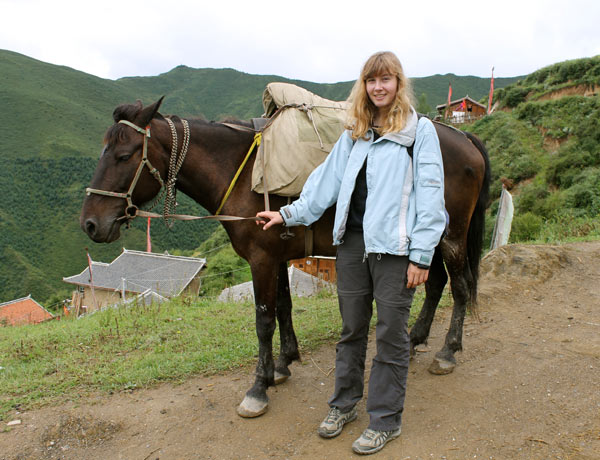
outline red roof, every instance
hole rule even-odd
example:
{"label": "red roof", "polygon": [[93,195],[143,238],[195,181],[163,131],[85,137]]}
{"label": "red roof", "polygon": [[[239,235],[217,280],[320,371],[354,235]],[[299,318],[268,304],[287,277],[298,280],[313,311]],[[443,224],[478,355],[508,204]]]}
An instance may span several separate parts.
{"label": "red roof", "polygon": [[4,323],[11,325],[34,324],[53,318],[53,315],[29,296],[27,297],[0,304],[0,324]]}

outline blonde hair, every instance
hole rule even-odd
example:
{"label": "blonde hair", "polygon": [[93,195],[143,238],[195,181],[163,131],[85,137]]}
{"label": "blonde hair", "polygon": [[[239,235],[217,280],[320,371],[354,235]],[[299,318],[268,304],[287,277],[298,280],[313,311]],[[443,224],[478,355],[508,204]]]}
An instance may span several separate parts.
{"label": "blonde hair", "polygon": [[373,122],[377,108],[371,101],[366,90],[366,79],[387,74],[397,77],[397,90],[395,99],[382,126],[379,131],[381,135],[402,130],[406,123],[411,112],[411,104],[414,98],[410,81],[405,75],[401,63],[394,53],[386,51],[373,54],[364,64],[360,75],[354,85],[349,98],[351,105],[348,113],[347,128],[352,130],[352,139],[364,138]]}

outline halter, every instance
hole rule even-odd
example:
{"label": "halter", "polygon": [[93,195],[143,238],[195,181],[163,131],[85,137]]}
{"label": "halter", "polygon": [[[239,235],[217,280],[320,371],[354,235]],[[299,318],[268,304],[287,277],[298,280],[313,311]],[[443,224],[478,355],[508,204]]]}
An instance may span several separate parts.
{"label": "halter", "polygon": [[[223,221],[238,221],[247,220],[260,221],[259,217],[245,217],[218,215],[223,207],[254,148],[260,145],[261,133],[256,133],[254,140],[220,204],[219,208],[214,216],[198,216],[171,214],[175,205],[175,182],[188,150],[190,135],[189,127],[186,120],[182,120],[184,128],[184,137],[181,151],[177,160],[177,135],[174,124],[170,119],[166,118],[172,133],[172,145],[171,158],[166,185],[161,177],[159,171],[150,163],[147,153],[148,140],[150,136],[150,125],[144,129],[126,120],[122,120],[118,122],[131,127],[144,136],[142,155],[142,159],[137,169],[133,180],[127,192],[123,193],[90,188],[86,188],[86,195],[94,194],[125,199],[127,203],[124,215],[116,220],[132,221],[136,216],[149,217],[163,217],[169,227],[168,219],[187,220],[194,220],[203,219]],[[142,171],[145,164],[166,194],[164,212],[162,216],[158,214],[141,210],[132,202],[132,195]],[[236,129],[255,131],[249,128],[235,126]],[[160,193],[152,207],[157,203],[162,195]]]}
{"label": "halter", "polygon": [[108,191],[86,187],[86,195],[96,194],[113,197],[122,198],[127,201],[127,206],[125,210],[125,215],[118,219],[131,220],[137,216],[139,210],[137,206],[132,203],[132,194],[136,186],[144,166],[147,166],[150,172],[159,183],[162,189],[165,186],[159,172],[149,161],[147,152],[148,148],[148,139],[151,137],[150,132],[150,124],[144,129],[126,120],[121,120],[117,122],[131,127],[143,135],[143,140],[142,159],[137,169],[131,185],[126,193]]}

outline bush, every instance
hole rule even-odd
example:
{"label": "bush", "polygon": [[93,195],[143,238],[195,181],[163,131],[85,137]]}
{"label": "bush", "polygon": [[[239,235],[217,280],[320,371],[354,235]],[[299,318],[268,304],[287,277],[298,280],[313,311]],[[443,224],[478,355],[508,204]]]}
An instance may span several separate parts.
{"label": "bush", "polygon": [[546,171],[546,178],[549,184],[565,189],[570,187],[582,169],[592,166],[597,164],[595,157],[589,153],[579,150],[576,145],[573,146],[564,146],[559,151],[558,155],[554,158],[552,163],[548,167]]}
{"label": "bush", "polygon": [[515,107],[526,100],[529,90],[526,88],[515,86],[516,87],[507,88],[504,94],[504,100],[505,104],[509,107]]}
{"label": "bush", "polygon": [[513,219],[510,237],[510,242],[519,242],[535,240],[537,239],[542,228],[543,220],[541,217],[530,212],[520,215],[516,215]]}
{"label": "bush", "polygon": [[600,214],[600,169],[596,168],[591,168],[582,172],[575,177],[574,183],[566,192],[566,205],[571,208],[582,210],[587,215],[592,217]]}
{"label": "bush", "polygon": [[531,183],[524,187],[516,199],[516,208],[519,213],[532,212],[536,214],[540,214],[540,206],[549,195],[549,192],[543,184],[537,184]]}

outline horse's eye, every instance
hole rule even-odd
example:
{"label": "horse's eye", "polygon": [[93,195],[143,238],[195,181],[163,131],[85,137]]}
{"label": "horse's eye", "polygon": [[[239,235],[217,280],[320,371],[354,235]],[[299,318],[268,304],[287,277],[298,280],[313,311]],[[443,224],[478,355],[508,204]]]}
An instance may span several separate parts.
{"label": "horse's eye", "polygon": [[123,162],[124,162],[128,161],[131,157],[132,155],[130,154],[126,154],[128,155],[125,155],[118,157],[118,161]]}

